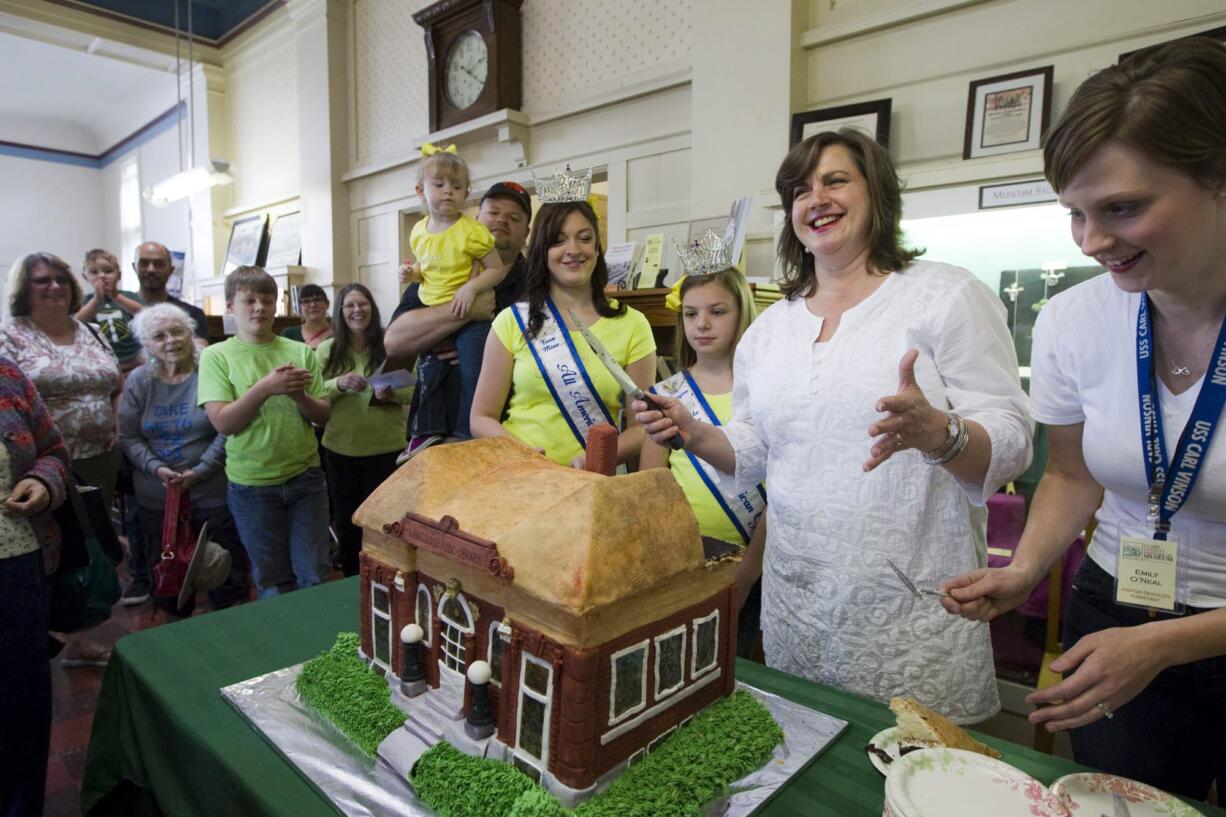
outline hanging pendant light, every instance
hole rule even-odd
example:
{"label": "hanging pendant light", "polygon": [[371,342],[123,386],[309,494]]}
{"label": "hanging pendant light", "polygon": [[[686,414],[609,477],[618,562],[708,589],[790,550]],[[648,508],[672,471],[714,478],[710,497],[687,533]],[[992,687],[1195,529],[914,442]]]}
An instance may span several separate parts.
{"label": "hanging pendant light", "polygon": [[[156,184],[146,188],[143,194],[147,201],[157,207],[164,207],[171,203],[219,185],[233,183],[232,165],[224,159],[212,159],[200,165],[195,165],[194,114],[194,82],[190,76],[194,65],[193,54],[192,0],[187,0],[187,30],[189,79],[188,120],[189,138],[186,146],[183,136],[183,117],[181,112],[178,117],[179,157],[179,172]],[[178,5],[180,0],[174,0],[175,40],[176,44],[176,111],[181,111],[183,105],[182,93]],[[184,160],[185,147],[189,151],[187,161]]]}

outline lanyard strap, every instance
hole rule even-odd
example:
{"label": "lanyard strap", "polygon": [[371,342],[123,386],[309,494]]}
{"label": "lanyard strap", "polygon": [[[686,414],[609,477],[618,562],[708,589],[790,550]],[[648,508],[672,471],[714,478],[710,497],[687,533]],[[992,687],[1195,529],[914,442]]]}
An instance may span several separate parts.
{"label": "lanyard strap", "polygon": [[1154,351],[1149,296],[1142,294],[1138,311],[1136,345],[1138,388],[1143,454],[1149,490],[1147,516],[1156,539],[1165,540],[1170,529],[1170,519],[1182,506],[1191,492],[1207,454],[1226,402],[1226,319],[1221,327],[1210,363],[1188,421],[1181,434],[1172,459],[1168,460],[1153,362]]}

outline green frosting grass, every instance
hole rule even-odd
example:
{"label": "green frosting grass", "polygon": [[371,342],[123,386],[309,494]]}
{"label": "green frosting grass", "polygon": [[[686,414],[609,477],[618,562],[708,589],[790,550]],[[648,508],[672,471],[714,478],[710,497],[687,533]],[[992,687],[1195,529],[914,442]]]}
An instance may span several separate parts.
{"label": "green frosting grass", "polygon": [[435,746],[419,759],[412,781],[422,799],[444,817],[662,817],[697,817],[705,804],[738,779],[766,764],[784,734],[769,712],[751,693],[740,691],[710,706],[620,777],[610,788],[571,811],[562,807],[558,801],[509,764],[467,755],[444,742]]}
{"label": "green frosting grass", "polygon": [[578,817],[690,817],[701,814],[702,806],[738,779],[761,767],[771,758],[774,747],[783,740],[782,730],[762,704],[749,692],[739,690],[731,696],[713,704],[621,776],[605,791],[577,807],[574,813]]}
{"label": "green frosting grass", "polygon": [[[428,749],[415,764],[411,780],[420,798],[443,817],[494,817],[511,814],[520,795],[535,789],[542,795],[549,796],[523,773],[509,764],[468,755],[444,741]],[[522,816],[550,813],[521,810],[516,814]]]}
{"label": "green frosting grass", "polygon": [[323,715],[367,754],[373,756],[382,740],[405,722],[405,715],[391,703],[391,692],[385,680],[367,667],[358,655],[360,636],[355,633],[339,633],[332,648],[304,664],[296,683],[297,692],[305,702]]}

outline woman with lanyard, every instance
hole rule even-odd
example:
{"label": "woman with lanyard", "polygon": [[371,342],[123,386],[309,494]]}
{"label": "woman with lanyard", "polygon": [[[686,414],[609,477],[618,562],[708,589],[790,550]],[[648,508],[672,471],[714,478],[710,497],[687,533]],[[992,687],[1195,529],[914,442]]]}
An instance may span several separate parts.
{"label": "woman with lanyard", "polygon": [[1022,602],[1096,511],[1098,521],[1087,559],[1076,578],[1065,621],[1064,654],[1051,665],[1065,680],[1028,698],[1038,708],[1029,718],[1052,731],[1068,729],[1077,761],[1190,797],[1204,798],[1216,776],[1220,792],[1226,773],[1226,446],[1214,433],[1222,422],[1226,388],[1226,51],[1218,42],[1193,39],[1162,45],[1099,72],[1080,86],[1045,144],[1046,175],[1070,211],[1073,239],[1109,271],[1053,298],[1036,320],[1032,361],[1032,415],[1050,426],[1050,456],[1014,560],[1005,568],[971,572],[942,584],[952,592],[946,609],[971,619],[989,620]]}
{"label": "woman with lanyard", "polygon": [[[640,387],[650,388],[656,369],[655,344],[648,321],[642,313],[606,298],[604,291],[608,275],[597,227],[597,217],[586,199],[586,192],[557,191],[542,180],[537,189],[543,203],[534,221],[527,258],[526,300],[508,307],[495,318],[486,345],[471,416],[473,437],[513,436],[559,463],[584,468],[587,429],[603,422],[617,427],[624,403],[623,392],[575,327],[575,317],[591,330]],[[618,463],[635,463],[643,440],[642,429],[628,416],[628,427],[618,436]]]}
{"label": "woman with lanyard", "polygon": [[[739,340],[757,313],[750,288],[742,272],[728,265],[726,245],[717,241],[713,251],[705,251],[701,246],[677,249],[685,273],[666,298],[665,306],[678,313],[676,331],[676,358],[682,370],[653,387],[651,391],[681,400],[696,419],[718,426],[732,417],[733,357]],[[640,460],[640,468],[668,467],[680,485],[698,521],[700,534],[745,546],[745,551],[735,578],[741,603],[738,625],[737,654],[750,659],[755,653],[759,636],[761,596],[760,576],[766,528],[763,518],[766,501],[765,487],[760,484],[745,493],[736,491],[732,480],[684,449],[671,450],[645,438]]]}

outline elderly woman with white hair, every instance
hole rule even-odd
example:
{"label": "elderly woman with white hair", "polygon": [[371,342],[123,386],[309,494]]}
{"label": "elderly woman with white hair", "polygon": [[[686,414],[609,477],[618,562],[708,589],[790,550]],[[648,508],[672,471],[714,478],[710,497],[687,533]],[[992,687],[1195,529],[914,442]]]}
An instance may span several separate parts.
{"label": "elderly woman with white hair", "polygon": [[[188,494],[194,526],[208,522],[208,537],[230,551],[234,568],[229,582],[208,594],[212,609],[230,606],[248,598],[244,552],[226,504],[225,438],[216,431],[196,401],[199,349],[192,341],[195,322],[183,309],[168,303],[150,305],[136,315],[130,326],[145,350],[147,362],[128,375],[119,416],[120,442],[133,467],[135,495],[139,508],[142,538],[149,565],[156,565],[160,556],[166,486],[178,483]],[[193,613],[194,599],[178,610],[173,599],[155,600],[169,617],[184,617]]]}

